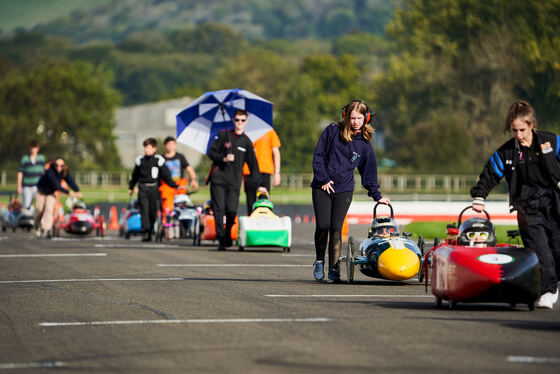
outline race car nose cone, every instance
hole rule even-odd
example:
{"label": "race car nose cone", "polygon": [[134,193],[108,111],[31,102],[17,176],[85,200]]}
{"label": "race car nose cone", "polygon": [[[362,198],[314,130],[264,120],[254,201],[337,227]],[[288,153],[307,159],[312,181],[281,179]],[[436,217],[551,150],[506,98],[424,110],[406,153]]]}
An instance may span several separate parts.
{"label": "race car nose cone", "polygon": [[380,255],[378,259],[378,271],[385,278],[393,280],[405,280],[414,277],[418,272],[420,268],[420,261],[418,255],[409,249],[399,249],[389,248]]}

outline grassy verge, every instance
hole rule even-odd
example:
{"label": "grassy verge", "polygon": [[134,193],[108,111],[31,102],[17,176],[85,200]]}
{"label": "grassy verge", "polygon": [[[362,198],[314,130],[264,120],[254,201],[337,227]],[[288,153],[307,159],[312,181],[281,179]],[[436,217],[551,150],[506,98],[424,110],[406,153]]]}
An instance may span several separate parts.
{"label": "grassy verge", "polygon": [[[449,222],[438,221],[430,222],[424,221],[422,222],[413,222],[405,226],[404,231],[414,233],[413,237],[416,238],[421,234],[427,240],[432,240],[436,237],[442,239],[446,237],[446,227]],[[509,239],[507,236],[507,230],[514,230],[518,229],[517,225],[495,225],[497,241],[503,243],[507,243]]]}
{"label": "grassy verge", "polygon": [[[83,199],[86,204],[98,202],[128,202],[129,198],[127,187],[100,187],[96,188],[82,187]],[[274,204],[287,204],[312,205],[311,188],[305,189],[273,188],[270,197]],[[191,198],[195,204],[202,204],[210,198],[209,186],[202,185],[198,191],[191,195]],[[16,191],[16,186],[9,186],[0,189],[1,191],[12,192]],[[0,202],[9,203],[9,197],[6,195],[0,195]],[[245,204],[245,194],[243,189],[240,194],[240,204]]]}

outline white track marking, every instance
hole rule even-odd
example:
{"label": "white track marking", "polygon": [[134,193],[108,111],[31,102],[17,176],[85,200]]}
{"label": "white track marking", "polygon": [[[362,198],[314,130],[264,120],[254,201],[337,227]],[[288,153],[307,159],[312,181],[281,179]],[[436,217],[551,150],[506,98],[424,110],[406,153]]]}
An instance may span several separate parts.
{"label": "white track marking", "polygon": [[311,254],[283,254],[280,256],[287,257],[315,257],[315,255]]}
{"label": "white track marking", "polygon": [[64,362],[58,361],[53,361],[51,362],[40,362],[18,363],[0,363],[0,369],[17,369],[38,368],[43,368],[60,367],[68,365]]}
{"label": "white track marking", "polygon": [[560,358],[548,357],[542,357],[520,356],[508,356],[507,359],[508,362],[527,363],[535,363],[539,364],[544,363],[560,363]]}
{"label": "white track marking", "polygon": [[96,248],[185,248],[185,246],[176,245],[158,244],[139,244],[142,242],[137,242],[139,243],[123,244],[94,244],[95,249]]}
{"label": "white track marking", "polygon": [[44,327],[79,326],[117,325],[153,324],[178,324],[201,323],[282,323],[305,322],[326,322],[331,320],[328,318],[259,318],[255,319],[186,319],[164,320],[133,320],[111,321],[70,322],[45,322],[39,323],[39,326]]}
{"label": "white track marking", "polygon": [[9,258],[30,257],[79,257],[84,256],[88,257],[107,256],[107,253],[62,253],[60,254],[18,254],[0,255],[0,258]]}
{"label": "white track marking", "polygon": [[306,267],[311,268],[312,265],[284,264],[157,264],[157,266],[162,267]]}
{"label": "white track marking", "polygon": [[346,294],[312,294],[308,295],[296,294],[268,294],[264,297],[279,298],[433,298],[433,295],[383,295],[379,294],[375,295],[364,295],[356,294],[352,295]]}
{"label": "white track marking", "polygon": [[181,278],[176,277],[174,278],[106,278],[84,279],[66,279],[44,280],[8,280],[0,281],[0,284],[7,284],[30,283],[46,283],[69,282],[94,282],[125,281],[182,281],[186,279],[181,277]]}

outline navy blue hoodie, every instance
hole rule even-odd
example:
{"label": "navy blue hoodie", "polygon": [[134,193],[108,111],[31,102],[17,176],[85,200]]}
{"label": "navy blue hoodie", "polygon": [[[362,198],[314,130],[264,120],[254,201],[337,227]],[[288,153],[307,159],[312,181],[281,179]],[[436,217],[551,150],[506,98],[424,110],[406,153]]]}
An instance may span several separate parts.
{"label": "navy blue hoodie", "polygon": [[367,190],[369,195],[376,201],[382,198],[379,188],[377,176],[377,167],[375,155],[372,147],[370,143],[365,141],[360,133],[355,134],[354,139],[348,143],[344,142],[340,134],[341,130],[334,122],[324,130],[320,136],[314,154],[313,163],[314,178],[310,187],[318,188],[332,180],[334,183],[333,187],[336,194],[354,190],[354,169],[357,167],[362,179],[362,185]]}
{"label": "navy blue hoodie", "polygon": [[56,172],[54,164],[52,162],[50,168],[46,170],[39,180],[37,185],[38,191],[45,195],[50,195],[54,193],[58,190],[68,195],[69,190],[62,187],[61,182],[63,178],[67,183],[74,191],[78,192],[79,188],[72,176],[68,171],[65,177],[62,172]]}

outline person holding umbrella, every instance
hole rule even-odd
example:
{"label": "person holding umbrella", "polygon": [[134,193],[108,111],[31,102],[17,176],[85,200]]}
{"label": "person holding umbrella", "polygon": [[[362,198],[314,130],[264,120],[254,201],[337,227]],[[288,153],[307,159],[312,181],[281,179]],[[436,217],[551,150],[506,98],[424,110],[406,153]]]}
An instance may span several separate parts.
{"label": "person holding umbrella", "polygon": [[[210,191],[216,226],[216,238],[219,242],[217,250],[223,250],[232,245],[231,230],[235,220],[239,203],[239,197],[242,179],[243,164],[246,162],[257,185],[260,192],[267,193],[267,189],[262,186],[258,163],[251,140],[243,133],[247,123],[248,115],[247,111],[238,109],[233,116],[234,129],[221,131],[214,139],[209,148],[208,155],[213,162],[206,182],[210,184]],[[222,225],[224,214],[226,218],[226,226]]]}
{"label": "person holding umbrella", "polygon": [[339,259],[341,247],[341,232],[344,220],[352,199],[354,187],[354,169],[357,168],[362,178],[362,184],[370,196],[376,201],[383,204],[389,204],[389,199],[381,196],[379,189],[376,160],[371,143],[373,129],[370,124],[373,114],[365,102],[361,100],[353,100],[342,108],[342,121],[331,123],[321,134],[316,147],[313,159],[313,165],[314,177],[311,184],[313,205],[316,219],[316,228],[314,237],[316,253],[316,258],[313,274],[315,279],[321,281],[324,277],[324,268],[325,254],[328,240],[329,256],[329,262],[328,283],[340,282]]}
{"label": "person holding umbrella", "polygon": [[509,191],[510,210],[516,210],[519,229],[525,247],[535,251],[539,260],[541,272],[541,297],[536,302],[537,307],[552,309],[558,298],[558,283],[560,276],[560,137],[553,133],[537,130],[537,121],[535,111],[527,101],[516,101],[510,106],[503,131],[511,133],[513,137],[495,151],[481,173],[478,182],[471,190],[473,211],[481,212],[484,208],[484,201],[491,190],[505,177]]}

